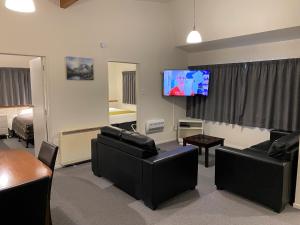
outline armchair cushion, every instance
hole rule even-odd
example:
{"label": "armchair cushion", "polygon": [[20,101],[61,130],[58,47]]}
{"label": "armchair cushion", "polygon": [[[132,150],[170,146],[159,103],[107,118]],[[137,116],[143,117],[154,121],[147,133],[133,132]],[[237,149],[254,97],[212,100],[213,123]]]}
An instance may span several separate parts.
{"label": "armchair cushion", "polygon": [[255,151],[259,151],[268,152],[269,149],[272,144],[270,141],[264,141],[264,142],[251,146],[250,148]]}
{"label": "armchair cushion", "polygon": [[289,134],[278,139],[273,142],[268,151],[268,155],[272,157],[278,157],[285,155],[285,153],[286,153],[293,149],[297,146],[299,145],[299,132],[295,132],[290,134]]}

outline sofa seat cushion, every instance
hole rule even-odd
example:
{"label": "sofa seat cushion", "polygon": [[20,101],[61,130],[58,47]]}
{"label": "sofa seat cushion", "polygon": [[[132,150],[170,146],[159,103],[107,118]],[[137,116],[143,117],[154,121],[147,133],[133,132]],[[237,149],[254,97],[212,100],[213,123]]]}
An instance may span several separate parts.
{"label": "sofa seat cushion", "polygon": [[273,129],[275,130],[271,130],[270,133],[270,140],[272,143],[278,139],[289,134],[294,133],[291,131],[282,130],[278,129]]}
{"label": "sofa seat cushion", "polygon": [[273,142],[268,151],[268,155],[272,157],[281,157],[299,145],[299,132],[296,132],[289,134],[278,139]]}
{"label": "sofa seat cushion", "polygon": [[154,155],[158,154],[157,153],[157,149],[154,140],[151,138],[141,134],[127,131],[125,131],[122,133],[121,140],[136,147],[141,148],[149,152]]}
{"label": "sofa seat cushion", "polygon": [[270,158],[267,153],[267,151],[263,151],[258,149],[250,148],[248,148],[241,151],[244,154],[251,156],[253,156],[261,158]]}
{"label": "sofa seat cushion", "polygon": [[272,144],[270,141],[266,141],[252,146],[250,148],[255,151],[259,151],[268,152],[269,149]]}

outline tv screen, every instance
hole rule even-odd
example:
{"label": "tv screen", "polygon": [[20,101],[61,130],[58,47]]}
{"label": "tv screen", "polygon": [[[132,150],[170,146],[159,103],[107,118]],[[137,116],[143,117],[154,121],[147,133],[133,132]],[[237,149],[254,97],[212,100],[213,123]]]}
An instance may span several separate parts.
{"label": "tv screen", "polygon": [[164,96],[188,96],[201,95],[208,96],[210,70],[165,70],[163,80],[163,90]]}

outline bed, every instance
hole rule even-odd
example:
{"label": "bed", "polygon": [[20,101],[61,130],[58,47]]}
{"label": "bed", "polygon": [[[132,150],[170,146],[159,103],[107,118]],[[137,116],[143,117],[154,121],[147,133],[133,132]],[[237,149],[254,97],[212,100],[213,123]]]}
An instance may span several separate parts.
{"label": "bed", "polygon": [[135,124],[136,124],[137,116],[136,111],[124,109],[114,108],[109,108],[109,120],[111,125],[122,128],[128,130],[132,130],[132,125]]}
{"label": "bed", "polygon": [[26,142],[26,148],[28,148],[29,143],[35,144],[34,143],[34,139],[33,120],[33,115],[32,111],[28,111],[24,113],[21,113],[15,117],[14,118],[12,122],[12,129],[14,133],[19,139],[19,140],[22,139]]}

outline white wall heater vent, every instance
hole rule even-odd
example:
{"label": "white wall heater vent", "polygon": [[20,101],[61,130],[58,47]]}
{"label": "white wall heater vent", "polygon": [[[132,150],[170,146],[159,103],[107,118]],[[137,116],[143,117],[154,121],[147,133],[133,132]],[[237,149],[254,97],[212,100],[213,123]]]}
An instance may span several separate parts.
{"label": "white wall heater vent", "polygon": [[152,120],[148,120],[146,123],[145,130],[147,135],[148,134],[162,132],[164,129],[165,123],[164,119],[154,119]]}
{"label": "white wall heater vent", "polygon": [[65,166],[71,164],[77,163],[83,161],[90,160],[91,158],[91,139],[96,138],[98,133],[99,133],[101,128],[97,127],[95,128],[91,128],[74,130],[64,131],[60,133],[59,149],[60,151],[60,161],[61,165]]}

